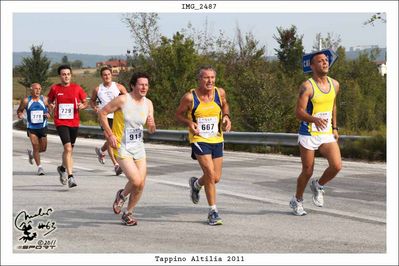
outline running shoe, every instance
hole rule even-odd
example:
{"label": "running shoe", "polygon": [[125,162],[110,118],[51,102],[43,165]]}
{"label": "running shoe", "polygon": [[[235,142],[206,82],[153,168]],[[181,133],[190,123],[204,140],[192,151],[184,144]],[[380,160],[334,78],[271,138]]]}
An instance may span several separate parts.
{"label": "running shoe", "polygon": [[222,225],[223,223],[223,222],[219,215],[215,210],[211,210],[208,214],[208,224],[211,225]]}
{"label": "running shoe", "polygon": [[123,189],[121,189],[117,191],[115,199],[113,205],[113,210],[115,214],[119,214],[120,213],[124,203],[126,201],[127,197],[125,197],[122,195]]}
{"label": "running shoe", "polygon": [[27,150],[29,163],[32,165],[33,165],[33,159],[34,159],[32,150],[28,149]]}
{"label": "running shoe", "polygon": [[68,178],[68,184],[69,188],[76,187],[77,185],[76,181],[74,177],[75,176],[71,176],[69,177]]}
{"label": "running shoe", "polygon": [[117,164],[115,165],[114,166],[115,173],[118,177],[122,172],[122,168]]}
{"label": "running shoe", "polygon": [[199,197],[200,197],[199,193],[200,191],[196,189],[194,183],[199,179],[195,177],[191,177],[189,180],[190,192],[190,196],[193,203],[196,204],[199,202]]}
{"label": "running shoe", "polygon": [[38,167],[38,169],[37,174],[40,175],[45,175],[45,173],[42,167]]}
{"label": "running shoe", "polygon": [[57,171],[59,174],[60,181],[62,185],[66,185],[67,183],[67,177],[66,172],[61,170],[61,166],[58,166],[57,169]]}
{"label": "running shoe", "polygon": [[313,197],[312,198],[314,205],[318,206],[319,207],[323,207],[324,203],[324,199],[323,194],[325,193],[323,188],[324,187],[317,184],[318,180],[313,179],[310,184],[310,187],[313,193]]}
{"label": "running shoe", "polygon": [[96,153],[98,157],[98,161],[102,164],[106,163],[105,162],[105,153],[102,152],[101,149],[96,147],[95,150]]}
{"label": "running shoe", "polygon": [[303,207],[303,199],[302,201],[298,201],[295,196],[293,196],[289,204],[289,205],[293,210],[293,214],[298,216],[302,216],[307,214]]}
{"label": "running shoe", "polygon": [[133,226],[137,225],[137,220],[134,218],[132,213],[130,212],[124,212],[121,218],[122,218],[123,223],[128,226]]}

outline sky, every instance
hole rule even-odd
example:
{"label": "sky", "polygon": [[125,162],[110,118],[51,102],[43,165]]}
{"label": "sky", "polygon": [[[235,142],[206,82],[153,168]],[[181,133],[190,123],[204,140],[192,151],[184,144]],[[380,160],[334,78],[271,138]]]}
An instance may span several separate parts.
{"label": "sky", "polygon": [[[204,30],[207,22],[209,34],[217,35],[221,29],[231,41],[235,38],[237,26],[244,33],[252,33],[259,42],[259,47],[265,46],[267,56],[275,55],[274,49],[278,48],[278,43],[272,36],[277,35],[277,26],[286,29],[295,24],[299,36],[303,36],[303,41],[305,52],[310,52],[315,41],[317,33],[321,33],[324,38],[329,33],[335,38],[341,38],[341,43],[348,51],[350,47],[377,45],[381,48],[386,48],[386,24],[379,21],[372,26],[362,24],[374,14],[370,12],[354,13],[279,13],[265,12],[249,13],[196,13],[192,14],[182,13],[159,13],[158,23],[161,34],[170,38],[177,32],[184,28],[190,23],[198,30]],[[58,52],[109,55],[118,55],[123,54],[134,45],[133,38],[126,24],[122,22],[123,13],[95,13],[15,13],[13,17],[13,52],[29,51],[32,44],[36,45],[43,44],[44,51]]]}

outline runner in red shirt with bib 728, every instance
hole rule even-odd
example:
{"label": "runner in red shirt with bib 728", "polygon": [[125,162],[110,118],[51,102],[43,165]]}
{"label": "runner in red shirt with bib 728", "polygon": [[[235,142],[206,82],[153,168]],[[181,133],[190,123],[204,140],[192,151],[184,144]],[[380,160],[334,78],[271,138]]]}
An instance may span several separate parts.
{"label": "runner in red shirt with bib 728", "polygon": [[48,100],[50,104],[54,104],[54,123],[63,145],[64,149],[62,157],[62,165],[57,167],[57,170],[60,176],[60,182],[64,185],[68,184],[70,188],[77,186],[76,181],[72,173],[73,165],[73,160],[72,155],[73,149],[77,136],[80,122],[79,111],[88,107],[88,103],[86,99],[87,95],[83,89],[77,84],[71,82],[72,71],[69,65],[61,65],[58,69],[58,73],[60,77],[60,83],[51,86],[48,96]]}

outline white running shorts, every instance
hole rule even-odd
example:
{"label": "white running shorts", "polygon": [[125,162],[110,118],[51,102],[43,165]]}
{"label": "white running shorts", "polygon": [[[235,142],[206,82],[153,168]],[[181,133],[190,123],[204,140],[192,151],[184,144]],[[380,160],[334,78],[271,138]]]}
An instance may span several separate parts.
{"label": "white running shorts", "polygon": [[335,139],[333,134],[323,134],[315,136],[303,135],[298,134],[298,144],[309,150],[316,150],[323,144],[327,143],[336,142],[336,139]]}

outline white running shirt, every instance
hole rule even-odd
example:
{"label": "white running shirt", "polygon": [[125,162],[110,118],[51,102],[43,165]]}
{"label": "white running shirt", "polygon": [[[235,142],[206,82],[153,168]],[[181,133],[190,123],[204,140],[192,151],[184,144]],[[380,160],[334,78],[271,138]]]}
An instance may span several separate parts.
{"label": "white running shirt", "polygon": [[[116,84],[116,82],[112,82],[110,87],[105,87],[102,82],[99,86],[98,92],[97,93],[97,97],[99,101],[99,105],[100,109],[104,107],[107,104],[113,99],[117,97],[120,93],[120,92]],[[107,118],[109,118],[113,119],[114,114],[113,113],[109,113],[107,116]]]}

